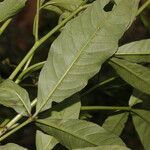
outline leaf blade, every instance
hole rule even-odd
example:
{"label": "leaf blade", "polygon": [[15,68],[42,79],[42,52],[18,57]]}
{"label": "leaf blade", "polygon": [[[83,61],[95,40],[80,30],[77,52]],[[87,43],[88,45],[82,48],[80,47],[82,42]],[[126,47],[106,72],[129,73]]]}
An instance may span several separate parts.
{"label": "leaf blade", "polygon": [[16,144],[13,143],[9,143],[3,146],[0,146],[0,149],[3,150],[27,150],[27,149]]}
{"label": "leaf blade", "polygon": [[72,119],[66,120],[50,119],[46,119],[44,120],[38,120],[37,122],[37,126],[39,127],[45,132],[55,137],[61,144],[70,149],[80,148],[89,147],[93,147],[101,145],[113,145],[115,144],[124,145],[120,138],[115,135],[108,132],[101,127],[93,123],[81,120]]}
{"label": "leaf blade", "polygon": [[54,147],[58,142],[55,138],[49,135],[45,134],[42,132],[38,130],[37,129],[36,136],[36,146],[37,150],[52,150]]}
{"label": "leaf blade", "polygon": [[123,128],[124,130],[125,124],[127,121],[129,113],[125,112],[125,113],[118,114],[111,116],[108,117],[105,121],[102,127],[111,132],[112,132],[117,135],[120,136],[120,133],[121,135]]}
{"label": "leaf blade", "polygon": [[123,146],[117,145],[106,145],[108,146],[104,146],[92,147],[85,148],[77,149],[73,149],[76,150],[130,150],[128,148]]}
{"label": "leaf blade", "polygon": [[145,149],[146,150],[148,150],[150,146],[149,140],[150,134],[150,111],[142,110],[134,110],[132,111],[136,114],[132,114],[133,122],[136,130]]}
{"label": "leaf blade", "polygon": [[31,114],[31,106],[29,96],[26,90],[21,87],[15,83],[11,80],[8,79],[6,80],[2,83],[0,85],[0,104],[4,105],[4,106],[13,108],[16,112],[20,113],[26,116],[30,116]]}
{"label": "leaf blade", "polygon": [[0,2],[0,22],[1,22],[11,17],[17,13],[19,11],[20,11],[21,8],[25,6],[25,4],[26,0],[5,0],[2,2]]}
{"label": "leaf blade", "polygon": [[145,62],[150,62],[150,39],[146,39],[144,40],[143,40],[132,42],[128,44],[126,44],[120,47],[119,48],[115,55],[116,57],[124,59],[129,61],[138,63]]}
{"label": "leaf blade", "polygon": [[[97,1],[90,7],[84,12],[74,19],[68,23],[63,31],[59,37],[55,41],[52,45],[49,54],[47,61],[42,70],[40,74],[38,86],[38,100],[36,108],[36,113],[43,111],[51,107],[51,101],[59,102],[70,96],[76,92],[82,89],[87,83],[89,78],[93,76],[99,71],[101,64],[105,62],[108,58],[114,54],[117,49],[118,45],[118,41],[121,36],[131,23],[133,18],[133,15],[137,9],[138,1],[134,0],[130,1],[128,0],[124,2],[121,0],[119,4],[113,8],[112,13],[104,12],[103,8],[109,1],[103,0],[101,1]],[[120,24],[116,24],[116,20],[121,17],[115,14],[123,15],[127,19],[122,19]],[[88,22],[86,26],[83,29],[83,23],[85,26],[85,22]],[[111,27],[110,24],[115,24],[115,25]],[[132,5],[132,9],[128,9],[131,7]],[[69,45],[66,43],[71,43]],[[109,43],[109,46],[106,44]],[[91,20],[90,22],[87,20]],[[109,32],[111,28],[111,32]]]}
{"label": "leaf blade", "polygon": [[150,94],[150,69],[138,64],[129,62],[128,61],[116,58],[112,58],[109,62],[109,63],[117,72],[124,80],[137,89],[138,89],[145,93]]}

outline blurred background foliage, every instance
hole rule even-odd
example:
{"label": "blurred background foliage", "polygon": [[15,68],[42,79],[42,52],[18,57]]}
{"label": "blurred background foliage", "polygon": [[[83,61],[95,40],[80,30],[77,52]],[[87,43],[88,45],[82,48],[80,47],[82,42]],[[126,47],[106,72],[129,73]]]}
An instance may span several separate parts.
{"label": "blurred background foliage", "polygon": [[[36,0],[28,0],[26,6],[13,20],[9,26],[0,39],[0,82],[4,79],[6,79],[25,55],[34,43],[34,37],[32,33],[33,23],[34,18],[36,10]],[[93,105],[94,106],[98,105],[105,106],[127,106],[129,98],[133,92],[133,88],[120,78],[117,75],[111,67],[106,63],[105,63],[99,73],[89,81],[88,85],[80,92],[81,97],[83,106]],[[150,6],[139,15],[133,24],[120,40],[119,45],[122,45],[129,42],[143,39],[150,38]],[[24,129],[19,131],[15,134],[9,137],[4,143],[9,142],[14,142],[23,146],[25,146],[31,149],[35,149],[34,137],[35,139],[35,129],[34,125],[27,125]],[[59,17],[56,13],[44,10],[40,14],[40,19],[39,32],[41,37],[58,24]],[[133,126],[132,122],[130,117],[121,136],[130,148],[137,150],[142,150],[143,148]],[[111,111],[97,111],[91,112],[81,111],[81,115],[80,118],[89,120],[97,123],[101,125],[108,116],[114,113]],[[59,32],[48,39],[47,42],[42,45],[36,53],[33,59],[31,64],[45,60],[47,56],[51,43],[56,39],[59,34]],[[28,90],[32,99],[36,96],[37,86],[39,71],[38,71],[31,74],[21,85]],[[4,124],[8,122],[16,113],[12,110],[5,108],[7,107],[0,106],[0,122],[3,121],[3,118],[8,118],[4,123]],[[111,81],[101,86],[98,85],[105,80],[110,78],[113,77],[115,78]],[[144,104],[137,104],[145,108],[150,109],[150,105],[146,100]],[[141,0],[140,5],[141,5],[146,1]],[[150,97],[144,95],[146,99]],[[88,93],[87,91],[92,88]],[[63,149],[62,147],[59,149]]]}

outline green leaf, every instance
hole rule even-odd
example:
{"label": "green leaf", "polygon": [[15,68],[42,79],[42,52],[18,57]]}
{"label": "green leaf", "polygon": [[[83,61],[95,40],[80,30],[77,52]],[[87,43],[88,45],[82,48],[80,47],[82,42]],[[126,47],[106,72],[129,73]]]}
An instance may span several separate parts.
{"label": "green leaf", "polygon": [[76,8],[80,6],[83,1],[84,0],[52,0],[48,1],[48,2],[44,4],[44,8],[48,9],[49,8],[51,7],[52,8],[51,6],[54,6],[61,9],[71,11],[75,10]]}
{"label": "green leaf", "polygon": [[0,22],[1,22],[11,17],[17,13],[18,13],[18,10],[19,12],[21,8],[25,6],[25,4],[26,0],[5,0],[2,2],[0,2]]}
{"label": "green leaf", "polygon": [[55,138],[49,135],[42,133],[44,132],[38,131],[36,133],[36,150],[52,150],[54,147],[58,142]]}
{"label": "green leaf", "polygon": [[79,117],[79,116],[81,105],[80,99],[78,95],[77,94],[67,99],[60,103],[55,106],[54,106],[48,111],[48,115],[50,118],[51,119],[78,119]]}
{"label": "green leaf", "polygon": [[129,61],[134,62],[140,63],[143,62],[149,62],[150,64],[150,39],[145,39],[147,40],[142,40],[133,42],[128,44],[126,44],[120,47],[119,48],[116,54],[114,55],[117,57],[122,58]]}
{"label": "green leaf", "polygon": [[129,101],[129,106],[132,107],[135,105],[143,102],[141,99],[133,95],[131,95]]}
{"label": "green leaf", "polygon": [[63,12],[59,7],[51,5],[47,5],[49,6],[45,6],[44,9],[47,10],[52,11],[58,14],[62,14]]}
{"label": "green leaf", "polygon": [[149,94],[150,94],[150,69],[138,64],[129,62],[128,61],[116,58],[112,58],[109,62],[110,64],[124,80],[137,89],[138,89],[143,92]]}
{"label": "green leaf", "polygon": [[10,143],[3,146],[0,146],[0,150],[27,150],[27,149],[13,143]]}
{"label": "green leaf", "polygon": [[51,101],[60,102],[66,98],[79,91],[86,86],[88,80],[92,77],[99,71],[102,64],[111,56],[115,53],[118,47],[118,41],[122,35],[132,22],[137,10],[139,0],[122,0],[116,1],[117,5],[114,6],[112,11],[106,13],[103,9],[110,0],[97,0],[81,14],[70,22],[68,22],[64,29],[61,33],[59,37],[55,40],[51,47],[47,60],[40,74],[38,85],[38,100],[36,109],[37,113],[45,110],[51,107]]}
{"label": "green leaf", "polygon": [[[80,111],[81,105],[81,103],[78,95],[75,95],[58,104],[53,107],[45,113],[43,113],[41,114],[47,115],[49,119],[78,119]],[[47,135],[43,133],[42,134],[39,130],[40,133],[37,133],[36,138],[37,136],[36,142],[37,142],[36,144],[39,149],[40,150],[41,150],[41,146],[39,145],[43,145],[43,146],[47,145],[45,149],[45,150],[49,150],[53,148],[51,147],[54,147],[58,142],[53,136]],[[47,142],[48,142],[49,140],[49,144],[44,143]],[[47,138],[46,139],[46,140],[43,139]],[[44,117],[43,115],[41,116]]]}
{"label": "green leaf", "polygon": [[149,150],[150,146],[149,137],[150,139],[150,111],[142,110],[134,110],[132,111],[136,114],[132,114],[133,120],[134,125],[136,130],[143,145],[145,149],[145,150]]}
{"label": "green leaf", "polygon": [[69,149],[82,148],[87,147],[91,147],[107,145],[116,145],[116,144],[120,145],[124,145],[124,144],[121,139],[117,136],[113,134],[108,132],[103,128],[93,123],[81,120],[73,119],[66,120],[54,119],[44,119],[42,120],[37,120],[37,126],[41,128],[44,132],[55,137],[60,143]]}
{"label": "green leaf", "polygon": [[104,146],[92,147],[85,148],[77,149],[73,149],[76,150],[130,150],[128,148],[123,146],[117,145],[106,145],[108,146]]}
{"label": "green leaf", "polygon": [[119,136],[122,132],[123,128],[124,130],[125,124],[127,121],[129,113],[127,112],[119,114],[116,115],[110,116],[105,120],[105,121],[103,125],[103,129],[104,128],[109,131]]}
{"label": "green leaf", "polygon": [[20,113],[26,116],[29,116],[31,113],[31,106],[29,96],[26,90],[21,87],[15,83],[11,80],[8,79],[6,80],[2,83],[0,85],[0,104],[4,105],[4,106],[13,108],[16,112]]}

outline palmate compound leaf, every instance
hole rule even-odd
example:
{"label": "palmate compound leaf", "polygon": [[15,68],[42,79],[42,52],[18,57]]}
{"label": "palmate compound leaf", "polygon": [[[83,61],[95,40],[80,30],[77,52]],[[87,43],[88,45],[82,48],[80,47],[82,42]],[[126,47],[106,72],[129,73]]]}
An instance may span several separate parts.
{"label": "palmate compound leaf", "polygon": [[150,148],[150,144],[149,140],[150,136],[150,111],[144,110],[133,110],[134,112],[134,114],[132,114],[133,122],[136,130],[143,145],[145,149],[145,150],[149,150]]}
{"label": "palmate compound leaf", "polygon": [[105,121],[103,125],[103,129],[104,128],[109,131],[119,136],[120,136],[120,135],[122,132],[125,126],[125,124],[127,121],[129,113],[128,112],[124,112],[124,113],[117,114],[112,116],[109,116]]}
{"label": "palmate compound leaf", "polygon": [[123,79],[131,85],[137,89],[147,94],[150,94],[150,69],[138,64],[129,62],[125,60],[121,59],[119,59],[114,57],[112,58],[111,58],[109,62],[110,64]]}
{"label": "palmate compound leaf", "polygon": [[0,146],[0,150],[27,150],[27,149],[16,144],[12,143],[9,143],[3,146]]}
{"label": "palmate compound leaf", "polygon": [[94,147],[90,147],[78,149],[72,149],[75,150],[129,150],[129,148],[123,146],[117,145],[108,145],[106,146],[102,146]]}
{"label": "palmate compound leaf", "polygon": [[26,116],[30,116],[31,112],[31,106],[29,96],[26,90],[21,87],[15,83],[11,80],[8,79],[6,80],[0,84],[0,104],[4,105],[4,106],[13,108],[16,112],[20,113]]}
{"label": "palmate compound leaf", "polygon": [[[56,105],[49,110],[46,114],[51,119],[78,119],[80,111],[81,103],[78,95],[75,95],[71,97],[69,101],[66,100]],[[49,150],[53,149],[54,146],[58,143],[59,143],[54,137],[46,134],[40,131],[37,131],[36,136],[36,146],[37,150]],[[41,117],[45,117],[47,116],[43,116]]]}
{"label": "palmate compound leaf", "polygon": [[91,122],[83,121],[85,120],[72,119],[66,120],[56,119],[52,119],[48,118],[50,119],[37,120],[37,126],[43,130],[46,133],[53,136],[63,145],[67,148],[70,149],[82,148],[87,147],[93,147],[107,145],[124,145],[124,144],[121,139],[117,136],[113,134],[108,132],[103,128]]}
{"label": "palmate compound leaf", "polygon": [[21,8],[25,6],[25,4],[26,0],[5,0],[1,2],[0,3],[0,22],[1,22],[11,17],[17,13],[19,11],[20,11]]}
{"label": "palmate compound leaf", "polygon": [[116,57],[125,59],[126,60],[133,62],[140,63],[147,62],[145,63],[150,63],[150,39],[147,39],[143,40],[132,42],[128,44],[126,44],[120,47],[119,48],[116,54],[115,55]]}
{"label": "palmate compound leaf", "polygon": [[111,56],[115,53],[118,47],[118,41],[129,26],[132,22],[136,13],[139,1],[137,0],[116,0],[116,5],[114,5],[113,10],[109,12],[105,12],[104,9],[105,5],[110,1],[108,0],[97,0],[89,7],[82,13],[77,17],[69,22],[67,24],[62,32],[52,45],[46,63],[43,68],[40,74],[38,85],[38,100],[36,109],[37,113],[45,110],[51,107],[51,101],[60,102],[66,98],[79,91],[86,86],[88,80],[93,76],[99,71],[102,64]]}

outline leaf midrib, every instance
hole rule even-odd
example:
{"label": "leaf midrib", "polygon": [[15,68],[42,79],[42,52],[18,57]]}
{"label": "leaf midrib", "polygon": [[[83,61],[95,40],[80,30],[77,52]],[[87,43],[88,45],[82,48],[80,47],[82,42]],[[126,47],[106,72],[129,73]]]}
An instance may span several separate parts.
{"label": "leaf midrib", "polygon": [[[77,56],[75,56],[74,60],[71,64],[69,68],[68,68],[64,74],[57,83],[55,87],[53,89],[48,96],[48,97],[43,105],[41,105],[41,107],[36,111],[37,113],[41,111],[41,110],[46,104],[57,88],[62,82],[68,73],[72,68],[76,62],[77,61],[84,50],[89,44],[91,40],[95,37],[98,31],[99,29],[100,31],[100,26],[102,25],[99,25],[99,27],[97,27],[94,33],[90,36],[89,37],[89,38],[85,44],[82,44],[84,45],[80,48],[81,50],[80,51],[78,50]],[[112,16],[111,15],[107,15],[107,18],[106,18],[104,23],[103,25],[104,27],[105,22],[106,22],[108,17]]]}
{"label": "leaf midrib", "polygon": [[[26,106],[26,104],[19,94],[18,95],[17,91],[13,90],[14,92],[20,100],[27,111],[28,115],[30,115],[30,109],[29,111],[28,106]],[[5,87],[6,88],[0,87],[0,89],[10,91],[8,92],[12,92],[12,89]]]}
{"label": "leaf midrib", "polygon": [[143,81],[150,86],[150,82],[148,82],[141,77],[142,76],[137,76],[137,74],[133,71],[131,71],[133,70],[126,67],[127,66],[120,64],[122,63],[119,63],[114,60],[110,59],[111,62],[126,70],[126,71],[131,73],[141,80]]}
{"label": "leaf midrib", "polygon": [[77,136],[77,135],[70,132],[66,130],[65,130],[62,128],[61,127],[59,128],[51,124],[51,125],[42,121],[38,120],[36,121],[41,124],[42,124],[51,128],[53,128],[60,131],[66,133],[64,134],[68,134],[72,136],[73,136],[73,137],[85,142],[86,142],[92,145],[93,146],[98,146],[100,145],[95,145],[97,144],[91,142],[84,138],[82,138],[79,136]]}

